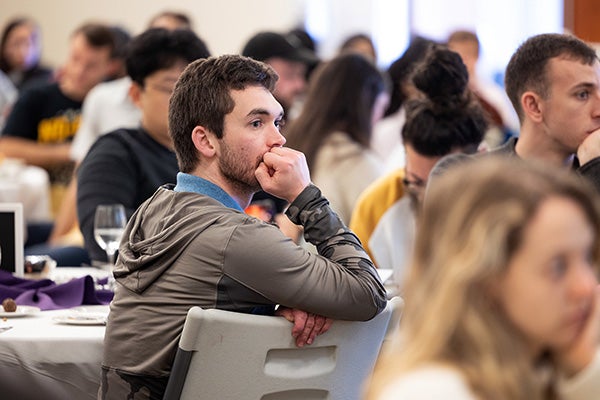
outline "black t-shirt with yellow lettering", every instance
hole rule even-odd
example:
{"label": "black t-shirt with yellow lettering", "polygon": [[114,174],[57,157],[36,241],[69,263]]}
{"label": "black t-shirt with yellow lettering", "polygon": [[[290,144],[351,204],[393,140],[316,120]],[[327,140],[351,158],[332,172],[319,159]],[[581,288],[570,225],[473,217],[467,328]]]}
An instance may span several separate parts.
{"label": "black t-shirt with yellow lettering", "polygon": [[[8,118],[2,134],[6,136],[18,137],[33,140],[39,143],[50,144],[71,141],[78,129],[80,121],[82,102],[72,100],[63,94],[56,82],[48,85],[38,86],[24,91],[15,104]],[[49,171],[52,182],[68,182],[72,165],[58,166]]]}

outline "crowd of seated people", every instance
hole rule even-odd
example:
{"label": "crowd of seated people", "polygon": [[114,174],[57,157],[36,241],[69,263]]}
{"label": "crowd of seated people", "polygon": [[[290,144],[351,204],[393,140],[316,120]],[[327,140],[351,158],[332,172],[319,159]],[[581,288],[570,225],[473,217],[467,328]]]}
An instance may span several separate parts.
{"label": "crowd of seated people", "polygon": [[[600,211],[597,198],[600,187],[600,64],[593,48],[570,34],[542,34],[531,37],[516,50],[505,71],[506,94],[485,84],[476,73],[480,46],[475,32],[457,30],[442,44],[418,36],[386,71],[378,68],[376,45],[367,33],[349,34],[332,58],[319,58],[318,45],[305,30],[261,31],[248,37],[237,55],[212,56],[185,13],[165,11],[152,18],[144,31],[132,36],[117,25],[84,22],[71,33],[66,61],[54,71],[40,62],[39,26],[31,18],[14,18],[4,28],[0,42],[0,158],[15,158],[48,172],[52,220],[28,225],[26,254],[50,255],[60,266],[103,265],[108,259],[94,236],[94,214],[98,204],[123,203],[129,220],[114,267],[117,289],[107,329],[102,392],[107,396],[158,396],[164,391],[186,310],[193,305],[285,317],[293,323],[293,334],[299,344],[308,344],[338,319],[370,319],[385,307],[386,294],[375,268],[394,270],[390,288],[403,296],[407,310],[392,350],[383,355],[364,396],[373,399],[452,397],[458,399],[590,399],[600,397],[598,344],[600,303],[595,274],[599,260]],[[131,332],[132,321],[146,324],[145,332]],[[165,298],[171,299],[174,312],[163,312]],[[144,348],[129,347],[128,340],[144,343]],[[129,393],[137,383],[145,390]],[[490,126],[503,133],[492,137]]]}

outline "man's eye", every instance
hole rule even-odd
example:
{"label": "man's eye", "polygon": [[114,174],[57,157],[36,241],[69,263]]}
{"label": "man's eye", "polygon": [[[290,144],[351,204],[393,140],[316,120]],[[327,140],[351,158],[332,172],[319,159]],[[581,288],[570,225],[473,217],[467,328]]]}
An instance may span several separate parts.
{"label": "man's eye", "polygon": [[589,92],[587,91],[582,91],[580,92],[579,92],[575,95],[580,99],[584,100],[588,98],[589,98]]}
{"label": "man's eye", "polygon": [[258,120],[254,121],[252,121],[251,124],[254,128],[258,128],[262,125],[262,121]]}
{"label": "man's eye", "polygon": [[285,120],[281,119],[282,120],[276,120],[275,122],[275,126],[280,129],[284,126],[285,126]]}

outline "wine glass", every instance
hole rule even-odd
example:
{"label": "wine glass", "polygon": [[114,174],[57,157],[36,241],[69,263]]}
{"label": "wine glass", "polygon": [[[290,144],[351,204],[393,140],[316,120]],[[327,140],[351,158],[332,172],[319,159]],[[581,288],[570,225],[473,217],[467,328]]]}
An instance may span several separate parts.
{"label": "wine glass", "polygon": [[[98,205],[95,212],[94,227],[94,237],[99,246],[106,251],[109,271],[115,263],[115,254],[118,249],[127,221],[124,206],[121,204],[110,204],[108,205]],[[114,279],[109,273],[109,283],[112,283]]]}

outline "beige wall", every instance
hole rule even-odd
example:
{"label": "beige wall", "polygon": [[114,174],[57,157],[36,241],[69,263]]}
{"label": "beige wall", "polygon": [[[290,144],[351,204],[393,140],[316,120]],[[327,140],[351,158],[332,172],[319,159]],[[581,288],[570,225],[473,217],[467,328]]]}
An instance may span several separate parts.
{"label": "beige wall", "polygon": [[82,22],[93,20],[113,24],[120,24],[134,34],[140,33],[145,27],[152,16],[166,9],[186,12],[193,20],[196,33],[205,40],[212,54],[238,53],[251,35],[260,30],[286,31],[302,20],[305,0],[74,0],[0,0],[0,28],[4,26],[10,18],[20,15],[31,16],[39,22],[43,32],[43,61],[56,68],[65,59],[69,34]]}

